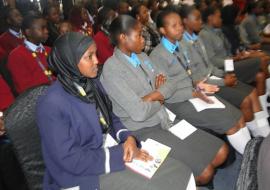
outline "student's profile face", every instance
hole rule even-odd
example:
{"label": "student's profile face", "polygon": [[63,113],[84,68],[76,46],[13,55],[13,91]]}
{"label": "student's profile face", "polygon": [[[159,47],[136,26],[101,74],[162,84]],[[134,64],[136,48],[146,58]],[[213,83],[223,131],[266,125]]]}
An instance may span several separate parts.
{"label": "student's profile face", "polygon": [[221,12],[218,10],[216,10],[214,14],[212,16],[212,23],[215,28],[220,28],[222,25]]}
{"label": "student's profile face", "polygon": [[71,32],[72,28],[70,23],[62,23],[61,25],[60,23],[59,30],[60,35],[62,35],[66,33]]}
{"label": "student's profile face", "polygon": [[98,60],[96,54],[96,47],[95,43],[94,43],[89,46],[89,47],[86,51],[81,58],[79,63],[78,64],[78,68],[81,74],[85,77],[91,78],[95,78],[97,76],[98,70]]}
{"label": "student's profile face", "polygon": [[47,24],[46,20],[41,18],[42,19],[38,19],[34,21],[30,29],[27,29],[26,33],[28,34],[26,35],[38,42],[44,42],[48,39],[48,35]]}
{"label": "student's profile face", "polygon": [[140,5],[139,15],[137,17],[142,24],[147,24],[149,20],[149,13],[148,8],[143,5],[141,7]]}
{"label": "student's profile face", "polygon": [[9,24],[16,27],[21,27],[21,26],[23,19],[23,18],[20,12],[16,9],[12,9],[10,13],[9,18],[7,20],[8,24]]}
{"label": "student's profile face", "polygon": [[141,53],[144,47],[145,42],[143,37],[142,34],[142,26],[139,22],[133,29],[131,29],[129,33],[124,35],[123,39],[122,41],[124,45],[129,51],[137,53]]}
{"label": "student's profile face", "polygon": [[164,18],[164,26],[160,29],[162,34],[166,37],[171,40],[178,41],[176,40],[181,40],[183,33],[183,26],[182,21],[180,17],[177,13],[172,13],[168,15]]}
{"label": "student's profile face", "polygon": [[58,8],[56,7],[52,7],[50,11],[49,12],[48,19],[54,23],[57,24],[60,22],[60,12]]}
{"label": "student's profile face", "polygon": [[193,10],[191,14],[190,14],[186,20],[186,25],[190,28],[195,32],[199,32],[201,30],[202,26],[202,20],[200,10],[199,12],[196,8],[195,10]]}

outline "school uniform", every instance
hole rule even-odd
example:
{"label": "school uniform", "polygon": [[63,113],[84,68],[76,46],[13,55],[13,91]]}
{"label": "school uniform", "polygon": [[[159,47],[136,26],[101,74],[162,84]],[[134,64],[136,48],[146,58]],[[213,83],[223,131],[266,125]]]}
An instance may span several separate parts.
{"label": "school uniform", "polygon": [[172,89],[169,95],[165,96],[165,103],[166,107],[176,114],[179,119],[185,119],[193,125],[200,128],[205,129],[211,130],[219,134],[225,134],[227,131],[235,126],[239,120],[241,116],[241,112],[235,107],[223,99],[221,98],[217,98],[227,107],[223,109],[209,109],[199,112],[197,112],[193,105],[188,100],[193,98],[192,93],[194,89],[190,71],[187,66],[189,61],[184,50],[180,45],[178,41],[174,44],[164,37],[162,37],[161,42],[153,51],[150,56],[153,63],[167,78],[167,82],[162,86],[167,87]]}
{"label": "school uniform", "polygon": [[[114,113],[118,116],[124,125],[140,140],[151,138],[172,148],[169,156],[184,163],[191,168],[195,176],[198,176],[213,159],[223,143],[223,142],[211,135],[200,130],[199,129],[184,140],[178,138],[166,130],[171,126],[171,124],[164,106],[157,101],[151,102],[143,102],[142,97],[154,91],[155,77],[159,72],[145,53],[138,54],[132,53],[130,57],[121,52],[118,48],[116,48],[112,57],[109,58],[104,65],[100,80],[112,101]],[[171,89],[162,87],[157,90],[164,94],[169,93]]]}
{"label": "school uniform", "polygon": [[[40,132],[43,156],[46,166],[43,189],[48,190],[52,190],[67,189],[71,188],[83,190],[94,190],[105,189],[118,190],[112,186],[116,184],[123,189],[127,188],[132,190],[141,189],[144,183],[148,183],[148,185],[144,186],[143,190],[153,189],[152,183],[157,185],[160,179],[164,181],[165,176],[172,177],[173,181],[182,187],[186,186],[191,172],[185,165],[181,164],[176,170],[172,168],[169,169],[165,168],[160,171],[166,172],[162,173],[157,172],[157,177],[153,181],[145,182],[147,180],[132,172],[125,169],[125,164],[123,160],[123,148],[122,144],[110,147],[103,147],[104,142],[102,129],[99,121],[100,117],[97,111],[95,103],[87,103],[72,95],[67,92],[58,80],[50,86],[45,94],[38,99],[37,108],[37,122]],[[112,114],[112,125],[109,134],[120,143],[126,142],[127,137],[131,134],[114,114]],[[180,170],[186,171],[183,180],[180,176],[174,177],[172,171],[179,173]],[[175,164],[176,162],[169,158],[165,163]],[[128,182],[132,183],[133,178],[139,183],[128,186]],[[94,83],[102,89],[100,82],[96,79]]]}
{"label": "school uniform", "polygon": [[0,45],[5,51],[5,56],[8,56],[11,51],[20,45],[23,44],[23,36],[21,31],[19,32],[17,32],[11,29],[7,29],[9,30],[5,32],[0,36]]}
{"label": "school uniform", "polygon": [[[217,67],[221,69],[224,69],[224,60],[231,57],[230,48],[231,50],[230,45],[221,31],[221,29],[215,29],[205,25],[203,29],[201,30],[199,34],[200,38],[203,42],[206,48],[206,51],[211,62]],[[255,81],[256,74],[259,72],[260,68],[260,58],[249,58],[244,60],[236,61],[234,62],[234,66],[236,75],[239,80],[245,83],[250,83]]]}
{"label": "school uniform", "polygon": [[248,46],[249,45],[259,43],[261,43],[260,31],[259,30],[258,24],[255,15],[247,15],[244,19],[239,26],[240,32],[240,36],[243,43]]}
{"label": "school uniform", "polygon": [[14,97],[9,87],[4,80],[0,74],[0,111],[4,111],[5,110],[13,103],[14,99]]}
{"label": "school uniform", "polygon": [[104,64],[107,59],[113,55],[113,52],[114,48],[110,41],[109,37],[103,31],[99,31],[94,37],[94,40],[96,44],[97,50],[97,56],[100,64]]}
{"label": "school uniform", "polygon": [[50,84],[55,78],[51,74],[48,68],[47,60],[47,56],[50,52],[50,48],[45,46],[41,44],[38,46],[26,40],[25,40],[23,45],[21,45],[15,49],[11,52],[8,58],[7,68],[11,74],[14,85],[16,90],[19,94],[32,87],[43,84]]}
{"label": "school uniform", "polygon": [[[187,52],[188,59],[190,59],[190,64],[192,72],[192,79],[195,81],[200,81],[206,79],[206,83],[217,85],[220,87],[220,90],[215,94],[226,100],[231,103],[235,106],[239,108],[245,98],[250,94],[253,89],[254,88],[241,82],[242,81],[237,81],[237,85],[231,87],[225,86],[224,82],[224,78],[225,72],[217,67],[212,63],[208,57],[205,46],[201,39],[195,34],[191,35],[185,32],[181,41],[181,45]],[[210,76],[215,76],[220,79],[211,79]]]}

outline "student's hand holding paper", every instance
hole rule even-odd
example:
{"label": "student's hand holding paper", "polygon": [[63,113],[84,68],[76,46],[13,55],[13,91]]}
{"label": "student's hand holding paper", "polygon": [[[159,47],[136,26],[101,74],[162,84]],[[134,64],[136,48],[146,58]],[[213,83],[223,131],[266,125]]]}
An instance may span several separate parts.
{"label": "student's hand holding paper", "polygon": [[131,136],[129,136],[123,145],[124,152],[123,159],[126,162],[132,162],[132,161],[134,158],[139,160],[146,161],[151,160],[152,158],[146,151],[142,150],[140,150],[137,146],[137,144],[135,138]]}
{"label": "student's hand holding paper", "polygon": [[214,102],[210,99],[206,96],[208,95],[206,95],[200,91],[194,91],[193,93],[193,97],[196,98],[198,98],[209,104],[213,104]]}
{"label": "student's hand holding paper", "polygon": [[206,81],[202,81],[198,83],[197,86],[197,87],[205,93],[209,94],[213,94],[219,91],[219,87],[216,85],[208,84],[204,82]]}
{"label": "student's hand holding paper", "polygon": [[226,86],[230,86],[231,87],[237,85],[237,79],[235,74],[234,73],[232,74],[226,74],[224,78],[224,82]]}
{"label": "student's hand holding paper", "polygon": [[147,151],[140,149],[138,155],[137,153],[136,157],[133,158],[139,160],[146,162],[149,161],[151,161],[153,160],[153,157],[150,155],[149,154]]}
{"label": "student's hand holding paper", "polygon": [[160,92],[156,91],[152,92],[149,94],[143,97],[142,96],[142,100],[147,102],[148,100],[148,102],[155,101],[159,101],[162,105],[164,102],[164,97]]}

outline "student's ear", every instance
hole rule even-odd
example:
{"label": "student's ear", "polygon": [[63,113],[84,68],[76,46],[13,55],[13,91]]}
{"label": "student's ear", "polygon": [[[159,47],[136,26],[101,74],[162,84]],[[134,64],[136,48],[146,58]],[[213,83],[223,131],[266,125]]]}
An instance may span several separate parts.
{"label": "student's ear", "polygon": [[163,35],[165,35],[166,32],[165,31],[164,27],[160,27],[162,28],[159,28],[159,32]]}
{"label": "student's ear", "polygon": [[183,24],[186,25],[188,21],[188,19],[186,18],[183,19]]}
{"label": "student's ear", "polygon": [[139,20],[140,22],[140,16],[138,15],[136,15],[136,20]]}
{"label": "student's ear", "polygon": [[125,42],[126,40],[126,35],[122,33],[122,34],[119,35],[119,41],[121,42]]}

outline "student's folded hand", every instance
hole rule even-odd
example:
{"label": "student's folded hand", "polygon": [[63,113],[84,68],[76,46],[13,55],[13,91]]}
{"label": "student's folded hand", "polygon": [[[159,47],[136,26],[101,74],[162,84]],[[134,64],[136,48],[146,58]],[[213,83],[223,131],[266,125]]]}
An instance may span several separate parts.
{"label": "student's folded hand", "polygon": [[158,74],[156,77],[155,82],[155,89],[159,89],[160,87],[161,86],[165,84],[166,80],[166,76],[162,74]]}
{"label": "student's folded hand", "polygon": [[224,82],[226,86],[230,86],[231,87],[237,85],[237,78],[235,74],[226,74],[224,78]]}
{"label": "student's folded hand", "polygon": [[156,91],[152,92],[149,94],[143,97],[142,98],[143,101],[149,102],[154,101],[159,101],[162,105],[164,102],[164,96],[160,93],[161,92]]}

